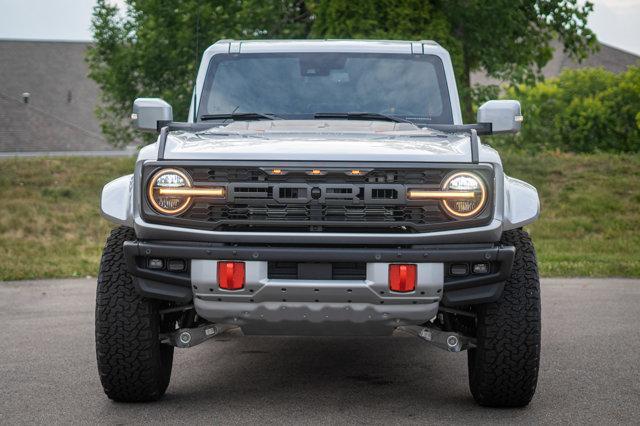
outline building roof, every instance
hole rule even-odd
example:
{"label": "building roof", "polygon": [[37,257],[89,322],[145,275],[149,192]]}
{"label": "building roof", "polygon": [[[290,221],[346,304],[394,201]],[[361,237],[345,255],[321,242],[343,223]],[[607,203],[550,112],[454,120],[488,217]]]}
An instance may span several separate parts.
{"label": "building roof", "polygon": [[[101,134],[99,124],[94,112],[99,98],[99,88],[88,76],[88,69],[85,58],[88,42],[0,40],[0,127],[0,151],[55,151],[78,150],[113,150]],[[22,96],[27,91],[30,95],[28,104],[23,103]]]}
{"label": "building roof", "polygon": [[[599,42],[599,50],[588,57],[580,63],[570,58],[568,54],[564,52],[562,44],[556,40],[552,45],[555,50],[552,59],[542,68],[542,73],[545,78],[549,78],[557,76],[565,69],[573,69],[591,67],[600,67],[615,73],[619,73],[623,72],[630,66],[636,65],[640,64],[640,56],[634,54]],[[482,71],[473,72],[471,78],[472,85],[478,84],[482,85],[499,84],[504,83],[497,79],[489,77]]]}

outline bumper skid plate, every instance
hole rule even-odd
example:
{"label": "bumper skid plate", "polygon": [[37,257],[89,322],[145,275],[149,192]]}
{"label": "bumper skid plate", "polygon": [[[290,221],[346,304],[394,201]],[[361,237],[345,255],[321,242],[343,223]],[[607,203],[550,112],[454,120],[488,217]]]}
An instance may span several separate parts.
{"label": "bumper skid plate", "polygon": [[268,278],[268,262],[256,261],[245,261],[246,279],[244,289],[232,291],[220,289],[217,283],[217,260],[191,260],[191,277],[195,308],[198,315],[212,322],[239,325],[245,334],[307,334],[311,331],[315,334],[390,334],[398,325],[424,323],[436,315],[442,293],[443,277],[443,263],[418,263],[418,277],[415,291],[408,293],[389,292],[388,279],[388,263],[368,263],[365,280],[293,280]]}

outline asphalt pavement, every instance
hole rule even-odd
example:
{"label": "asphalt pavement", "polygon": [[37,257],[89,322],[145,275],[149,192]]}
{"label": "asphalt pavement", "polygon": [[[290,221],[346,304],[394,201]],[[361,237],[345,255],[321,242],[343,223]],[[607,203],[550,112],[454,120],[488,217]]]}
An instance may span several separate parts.
{"label": "asphalt pavement", "polygon": [[543,308],[543,339],[540,378],[537,393],[530,405],[523,409],[487,409],[475,405],[467,387],[466,354],[446,353],[412,337],[368,338],[224,337],[190,349],[176,350],[172,380],[164,400],[147,404],[126,404],[110,402],[102,392],[96,368],[93,336],[95,279],[0,282],[0,424],[153,423],[232,424],[323,424],[544,423],[638,423],[640,414],[640,280],[606,279],[545,279],[542,284]]}

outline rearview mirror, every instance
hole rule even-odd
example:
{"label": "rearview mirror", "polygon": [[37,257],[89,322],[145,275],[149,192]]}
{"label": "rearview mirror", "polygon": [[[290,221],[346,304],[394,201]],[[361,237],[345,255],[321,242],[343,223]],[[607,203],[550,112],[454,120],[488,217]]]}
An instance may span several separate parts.
{"label": "rearview mirror", "polygon": [[131,118],[135,127],[142,131],[157,132],[162,125],[169,123],[173,121],[172,108],[170,104],[159,98],[137,98],[133,104],[133,111]]}
{"label": "rearview mirror", "polygon": [[523,117],[521,114],[521,107],[519,101],[513,100],[491,100],[480,106],[477,112],[477,123],[491,123],[491,134],[512,133],[516,133],[520,130]]}

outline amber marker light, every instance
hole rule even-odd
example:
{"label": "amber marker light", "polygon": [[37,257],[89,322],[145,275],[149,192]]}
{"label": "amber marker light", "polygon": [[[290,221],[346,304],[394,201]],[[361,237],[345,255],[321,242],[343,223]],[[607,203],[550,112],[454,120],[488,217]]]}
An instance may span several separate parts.
{"label": "amber marker light", "polygon": [[360,170],[351,170],[350,174],[352,175],[359,176],[357,175],[362,175],[362,171]]}
{"label": "amber marker light", "polygon": [[310,171],[309,170],[308,174],[313,175],[323,175],[323,171],[322,171],[318,169],[314,169]]}
{"label": "amber marker light", "polygon": [[284,173],[282,169],[272,169],[271,172],[272,175],[283,175]]}

